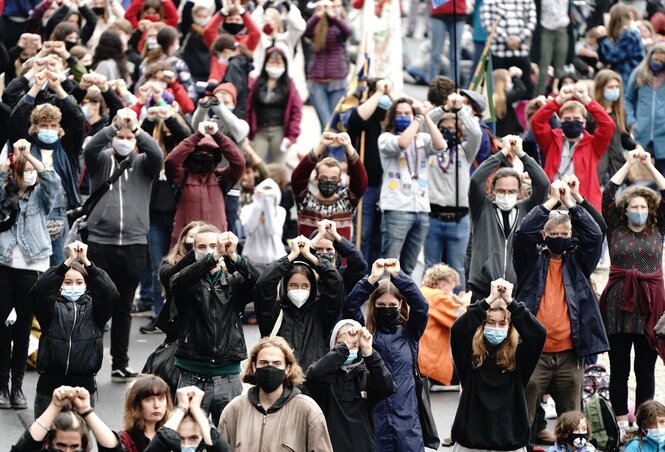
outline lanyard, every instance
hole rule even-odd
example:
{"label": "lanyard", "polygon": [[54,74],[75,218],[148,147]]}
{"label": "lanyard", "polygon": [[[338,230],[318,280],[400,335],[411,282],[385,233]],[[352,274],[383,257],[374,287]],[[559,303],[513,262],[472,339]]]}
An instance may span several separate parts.
{"label": "lanyard", "polygon": [[418,155],[419,157],[418,148],[416,144],[416,140],[415,137],[412,143],[412,147],[414,151],[415,157],[414,170],[412,170],[410,161],[408,153],[406,155],[406,161],[408,170],[410,175],[413,180],[419,179],[419,173],[418,175],[419,170],[418,168],[419,162]]}
{"label": "lanyard", "polygon": [[[449,152],[445,153],[448,158],[447,164],[443,164],[444,160],[443,152],[437,154],[436,159],[437,157],[437,162],[439,167],[446,175],[453,164],[453,158],[451,154],[454,152],[457,153],[457,145],[454,145]],[[457,160],[457,155],[455,155],[455,160]]]}

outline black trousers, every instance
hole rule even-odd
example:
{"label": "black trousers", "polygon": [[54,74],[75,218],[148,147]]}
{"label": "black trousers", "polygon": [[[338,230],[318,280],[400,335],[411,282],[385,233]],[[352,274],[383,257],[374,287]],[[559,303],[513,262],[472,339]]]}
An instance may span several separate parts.
{"label": "black trousers", "polygon": [[111,343],[112,369],[124,369],[129,363],[128,348],[131,325],[131,308],[140,277],[145,267],[147,247],[146,245],[105,245],[93,243],[89,243],[88,254],[89,259],[96,265],[106,271],[116,286],[120,297],[112,315]]}

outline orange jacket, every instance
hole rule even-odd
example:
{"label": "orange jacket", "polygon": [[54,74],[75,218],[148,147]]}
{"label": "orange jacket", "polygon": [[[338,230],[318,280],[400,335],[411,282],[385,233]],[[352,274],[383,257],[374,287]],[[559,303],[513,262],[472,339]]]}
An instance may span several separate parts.
{"label": "orange jacket", "polygon": [[418,362],[422,374],[445,385],[450,385],[453,374],[453,362],[450,345],[450,334],[452,325],[457,318],[456,311],[460,306],[451,296],[441,290],[423,286],[421,290],[429,305],[429,315],[427,325],[424,333],[420,340]]}

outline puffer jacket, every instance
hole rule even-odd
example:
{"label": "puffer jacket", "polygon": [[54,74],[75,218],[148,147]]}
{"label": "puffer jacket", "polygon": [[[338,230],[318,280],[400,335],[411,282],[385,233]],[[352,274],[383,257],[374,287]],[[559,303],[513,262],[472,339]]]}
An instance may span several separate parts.
{"label": "puffer jacket", "polygon": [[219,427],[221,435],[228,443],[232,451],[274,452],[283,451],[333,452],[324,414],[314,400],[301,393],[299,389],[285,387],[282,396],[266,411],[259,402],[259,389],[254,385],[246,394],[236,397],[227,405],[222,414]]}
{"label": "puffer jacket", "polygon": [[[42,259],[47,258],[52,254],[51,241],[45,221],[53,208],[60,189],[60,179],[55,171],[46,170],[38,174],[40,182],[26,193],[19,201],[19,211],[14,224],[10,229],[0,233],[0,265],[12,266],[12,254],[14,249],[17,245],[22,253],[26,262],[30,264]],[[8,174],[0,170],[0,202],[4,201],[6,194],[3,182]]]}
{"label": "puffer jacket", "polygon": [[[329,351],[329,336],[341,312],[344,290],[342,277],[333,265],[323,259],[319,259],[319,264],[313,268],[303,260],[298,258],[291,263],[286,256],[274,262],[264,270],[256,285],[254,297],[257,319],[262,336],[268,336],[276,323],[280,312],[284,312],[281,326],[278,331],[278,335],[284,338],[293,347],[298,363],[305,369]],[[299,308],[289,301],[287,294],[287,275],[294,265],[301,265],[307,269],[311,287],[309,299]],[[318,275],[318,285],[314,270]]]}
{"label": "puffer jacket", "polygon": [[34,312],[42,330],[37,361],[37,368],[40,373],[44,374],[71,376],[95,375],[101,367],[103,358],[103,327],[111,317],[119,295],[113,282],[105,271],[93,264],[87,267],[86,293],[73,303],[60,295],[59,291],[69,267],[63,263],[48,269],[37,281],[30,292],[34,307]]}
{"label": "puffer jacket", "polygon": [[[313,80],[321,81],[346,79],[349,71],[349,60],[346,52],[345,41],[350,37],[352,30],[348,23],[339,17],[331,18],[327,18],[329,25],[325,48],[315,52],[307,68],[307,78]],[[317,15],[313,15],[307,22],[304,35],[306,38],[313,39],[315,33],[315,29],[320,19]]]}
{"label": "puffer jacket", "polygon": [[223,363],[237,362],[247,358],[247,349],[240,317],[246,306],[252,299],[252,290],[258,277],[258,271],[249,260],[241,256],[235,263],[225,256],[224,261],[229,272],[222,270],[220,277],[211,283],[210,271],[218,264],[212,255],[208,255],[204,258],[196,261],[173,276],[170,281],[170,288],[177,308],[180,321],[180,335],[176,357]]}

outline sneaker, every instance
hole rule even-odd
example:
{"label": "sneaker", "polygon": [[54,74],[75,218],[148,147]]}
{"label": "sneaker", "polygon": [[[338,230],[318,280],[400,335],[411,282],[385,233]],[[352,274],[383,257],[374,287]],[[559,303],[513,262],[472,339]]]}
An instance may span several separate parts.
{"label": "sneaker", "polygon": [[111,381],[119,383],[125,383],[134,379],[139,375],[135,371],[128,366],[124,367],[126,368],[120,369],[116,369],[112,370],[111,377]]}
{"label": "sneaker", "polygon": [[164,333],[156,326],[156,322],[157,321],[153,320],[152,321],[145,325],[140,327],[139,329],[140,333],[145,334],[159,334]]}
{"label": "sneaker", "polygon": [[448,385],[436,384],[432,384],[430,388],[430,392],[459,392],[460,388],[460,385]]}
{"label": "sneaker", "polygon": [[134,317],[147,317],[152,315],[152,306],[148,306],[134,305],[133,307],[132,305],[131,316]]}
{"label": "sneaker", "polygon": [[541,405],[545,413],[545,418],[548,419],[557,419],[556,405],[555,404],[554,400],[550,397],[549,397],[546,403],[541,403]]}

